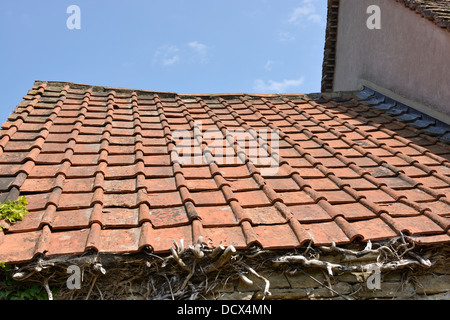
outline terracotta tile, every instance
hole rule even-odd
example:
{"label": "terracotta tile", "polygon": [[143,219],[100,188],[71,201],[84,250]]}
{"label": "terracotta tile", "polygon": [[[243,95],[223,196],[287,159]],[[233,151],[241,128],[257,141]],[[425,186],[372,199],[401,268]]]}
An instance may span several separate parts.
{"label": "terracotta tile", "polygon": [[[377,166],[379,167],[369,167],[364,169],[371,174],[373,176],[377,178],[388,177],[392,177],[396,176],[395,172],[394,172],[388,168],[381,166]],[[404,168],[401,169],[404,170]]]}
{"label": "terracotta tile", "polygon": [[300,244],[295,234],[291,228],[289,224],[281,224],[277,225],[259,225],[254,227],[254,230],[258,236],[258,240],[264,248],[269,249],[285,249],[298,247]]}
{"label": "terracotta tile", "polygon": [[381,209],[384,209],[388,211],[390,216],[396,217],[420,215],[420,212],[405,203],[399,202],[395,202],[393,203],[384,203],[378,204]]}
{"label": "terracotta tile", "polygon": [[64,182],[63,188],[63,192],[71,193],[72,192],[89,192],[93,191],[94,183],[94,178],[85,178],[83,179],[65,179]]}
{"label": "terracotta tile", "polygon": [[4,149],[4,151],[10,151],[14,152],[19,151],[28,151],[33,146],[34,142],[35,141],[11,141],[7,143]]}
{"label": "terracotta tile", "polygon": [[204,241],[211,247],[215,247],[221,244],[225,246],[233,245],[237,249],[243,249],[247,248],[247,243],[244,235],[242,231],[241,227],[222,227],[220,228],[204,228]]}
{"label": "terracotta tile", "polygon": [[145,185],[147,189],[147,192],[151,193],[153,192],[174,191],[176,190],[176,186],[175,179],[173,178],[153,178],[151,179],[146,179],[145,181]]}
{"label": "terracotta tile", "polygon": [[134,178],[136,174],[136,168],[133,164],[129,166],[109,166],[106,168],[105,177],[107,179],[117,179]]}
{"label": "terracotta tile", "polygon": [[0,165],[0,176],[11,176],[16,175],[17,171],[21,168],[21,165],[19,164],[13,165],[15,164],[3,164],[5,165]]}
{"label": "terracotta tile", "polygon": [[151,219],[152,223],[156,228],[173,227],[173,226],[186,225],[189,223],[189,218],[186,211],[185,207],[181,206],[176,207],[156,209],[151,209],[150,214],[151,212]]}
{"label": "terracotta tile", "polygon": [[205,179],[207,178],[212,179],[211,173],[208,166],[203,166],[201,167],[184,167],[182,168],[184,177],[190,179],[195,179],[193,178],[200,179]]}
{"label": "terracotta tile", "polygon": [[45,209],[48,200],[50,196],[50,193],[42,193],[38,194],[34,194],[28,195],[26,196],[28,204],[26,208],[30,211],[37,210],[41,210]]}
{"label": "terracotta tile", "polygon": [[[114,155],[131,154],[135,152],[135,146],[133,145],[109,145],[108,148],[108,154],[109,156]],[[82,153],[88,153],[86,152],[79,152]],[[100,150],[100,145],[98,145],[99,147]],[[78,146],[77,144],[76,148]]]}
{"label": "terracotta tile", "polygon": [[333,241],[338,245],[340,244],[349,243],[350,241],[343,231],[339,227],[335,222],[322,222],[320,223],[302,224],[303,228],[308,232],[313,240],[314,245],[318,246],[321,245],[331,245]]}
{"label": "terracotta tile", "polygon": [[297,157],[298,158],[284,158],[289,164],[291,167],[296,168],[311,167],[311,163],[308,161],[306,159]]}
{"label": "terracotta tile", "polygon": [[15,182],[16,178],[12,177],[3,177],[0,181],[0,190],[4,192],[7,192],[12,184]]}
{"label": "terracotta tile", "polygon": [[85,166],[90,165],[95,165],[97,164],[99,159],[99,155],[97,154],[88,154],[76,155],[77,154],[73,155],[71,159],[72,165],[76,166],[81,165]]}
{"label": "terracotta tile", "polygon": [[380,157],[381,159],[385,161],[389,164],[393,166],[408,166],[409,164],[408,162],[404,160],[399,157],[395,156],[391,157]]}
{"label": "terracotta tile", "polygon": [[53,143],[47,142],[49,143],[44,143],[42,147],[41,152],[46,153],[64,153],[66,149],[68,144],[66,143]]}
{"label": "terracotta tile", "polygon": [[434,165],[438,165],[441,163],[426,155],[423,156],[414,156],[414,160],[418,161],[422,164],[424,165],[428,165],[432,166]]}
{"label": "terracotta tile", "polygon": [[227,201],[226,200],[221,190],[217,191],[211,191],[195,192],[191,192],[191,194],[190,194],[193,199],[196,206],[215,205],[225,205]]}
{"label": "terracotta tile", "polygon": [[136,156],[133,154],[123,154],[119,155],[108,155],[108,165],[114,166],[125,165],[132,165],[134,164],[136,160]]}
{"label": "terracotta tile", "polygon": [[429,176],[425,177],[418,177],[414,178],[415,181],[424,185],[431,188],[438,188],[447,187],[448,185],[449,184],[442,180],[432,176]]}
{"label": "terracotta tile", "polygon": [[244,164],[243,166],[223,167],[225,166],[220,167],[220,173],[226,178],[243,178],[250,177],[250,173],[248,169]]}
{"label": "terracotta tile", "polygon": [[[311,167],[312,168],[296,168],[295,172],[296,170],[300,175],[301,177],[306,179],[309,178],[324,178],[325,176],[319,169]],[[336,170],[341,170],[339,169],[333,169]]]}
{"label": "terracotta tile", "polygon": [[412,166],[403,166],[405,167],[401,167],[401,170],[408,176],[413,178],[422,177],[428,176],[428,174],[422,170],[416,167]]}
{"label": "terracotta tile", "polygon": [[324,191],[328,190],[329,191],[334,190],[338,190],[340,189],[333,181],[328,178],[321,178],[317,179],[306,179],[306,183],[311,186],[314,190],[319,191]]}
{"label": "terracotta tile", "polygon": [[13,232],[24,232],[35,231],[39,229],[41,222],[42,218],[44,215],[44,210],[39,210],[41,211],[31,211],[27,213],[23,219],[23,220],[15,222],[8,227],[8,231]]}
{"label": "terracotta tile", "polygon": [[333,204],[333,207],[339,211],[341,213],[342,213],[346,220],[350,221],[355,220],[362,219],[375,218],[377,215],[368,208],[363,205],[359,203],[346,203],[344,204]]}
{"label": "terracotta tile", "polygon": [[40,236],[43,231],[35,231],[33,232],[19,233],[15,233],[9,234],[4,236],[4,240],[0,245],[0,260],[5,263],[12,262],[18,263],[30,261],[34,257],[35,253],[35,249]]}
{"label": "terracotta tile", "polygon": [[332,219],[329,214],[317,204],[308,204],[306,205],[298,205],[288,206],[289,210],[293,213],[294,218],[302,223],[306,223],[322,221],[328,221]]}
{"label": "terracotta tile", "polygon": [[3,152],[0,156],[0,163],[2,164],[21,163],[22,163],[27,156],[28,156],[28,152]]}
{"label": "terracotta tile", "polygon": [[[110,144],[113,145],[131,145],[135,144],[135,137],[133,136],[111,136],[109,140]],[[85,137],[84,141],[80,142],[90,143],[95,142],[100,142],[100,137],[102,136],[83,136]],[[87,137],[91,137],[92,138],[87,138]],[[77,140],[80,141],[80,140],[78,138]],[[94,138],[97,137],[97,139]],[[91,141],[88,140],[91,139]]]}
{"label": "terracotta tile", "polygon": [[246,178],[234,179],[228,178],[227,180],[230,184],[233,192],[238,191],[247,191],[259,189],[259,187],[255,180],[252,178]]}
{"label": "terracotta tile", "polygon": [[406,196],[409,200],[417,202],[428,201],[432,201],[436,200],[434,197],[418,189],[412,189],[408,190],[403,190],[402,189],[401,194]]}
{"label": "terracotta tile", "polygon": [[170,228],[154,229],[153,233],[153,237],[151,245],[153,249],[155,254],[161,253],[165,253],[169,252],[169,248],[174,245],[172,241],[176,241],[179,245],[181,239],[183,239],[185,247],[187,247],[194,242],[192,238],[192,227],[189,225],[185,226],[181,226]]}
{"label": "terracotta tile", "polygon": [[139,248],[139,244],[140,228],[130,228],[128,229],[105,229],[101,231],[98,251],[101,253],[131,253],[138,252]]}
{"label": "terracotta tile", "polygon": [[364,241],[370,240],[375,241],[396,237],[397,233],[393,231],[390,227],[379,218],[375,218],[373,219],[356,221],[354,222],[350,222],[351,226],[359,233],[364,236]]}
{"label": "terracotta tile", "polygon": [[71,178],[84,178],[91,177],[95,176],[96,171],[98,167],[96,166],[72,166],[68,169],[66,177],[70,179]]}
{"label": "terracotta tile", "polygon": [[111,207],[104,207],[102,211],[101,218],[101,222],[103,226],[108,227],[137,227],[139,224],[139,209],[135,208],[129,208],[121,207],[123,208]]}
{"label": "terracotta tile", "polygon": [[52,229],[56,230],[61,229],[76,229],[87,228],[89,227],[90,219],[92,212],[92,208],[84,208],[86,209],[72,210],[61,210],[56,212],[51,223]]}
{"label": "terracotta tile", "polygon": [[[329,170],[339,178],[345,178],[343,179],[350,178],[359,178],[360,176],[360,175],[350,168],[333,168]],[[367,171],[369,171],[368,169]]]}
{"label": "terracotta tile", "polygon": [[270,204],[270,202],[266,195],[265,195],[263,191],[259,190],[255,191],[235,192],[234,194],[242,207],[249,207],[266,206]]}
{"label": "terracotta tile", "polygon": [[136,179],[123,179],[121,180],[105,180],[103,184],[103,188],[106,194],[107,193],[119,193],[123,192],[125,193],[136,192]]}
{"label": "terracotta tile", "polygon": [[247,217],[249,217],[254,225],[261,225],[282,224],[288,222],[277,209],[273,207],[269,206],[270,207],[247,208],[244,209],[244,212]]}
{"label": "terracotta tile", "polygon": [[382,183],[384,183],[389,187],[395,189],[406,189],[414,187],[414,186],[410,184],[410,183],[399,177],[389,177],[387,178],[378,178],[378,181]]}
{"label": "terracotta tile", "polygon": [[137,194],[135,193],[119,193],[109,194],[105,193],[103,196],[103,205],[106,207],[118,207],[131,208],[136,206],[137,204]]}
{"label": "terracotta tile", "polygon": [[57,154],[48,154],[40,153],[36,159],[35,163],[38,164],[44,164],[42,165],[51,164],[60,164],[63,160],[65,155],[63,153]]}
{"label": "terracotta tile", "polygon": [[363,192],[365,190],[377,189],[378,187],[374,184],[372,183],[368,180],[364,178],[354,178],[350,179],[342,179],[342,180],[344,184],[348,184],[352,189]]}
{"label": "terracotta tile", "polygon": [[58,206],[59,209],[79,209],[83,208],[90,207],[91,202],[93,195],[93,193],[67,193],[65,194],[63,193],[60,198]]}
{"label": "terracotta tile", "polygon": [[[377,190],[366,190],[360,193],[363,195],[370,201],[377,203],[391,202],[395,202],[395,199],[385,192],[381,190],[375,189]],[[403,190],[402,193],[403,195]]]}
{"label": "terracotta tile", "polygon": [[168,154],[168,150],[166,146],[145,146],[147,147],[143,147],[144,156],[145,155],[161,155]]}
{"label": "terracotta tile", "polygon": [[52,178],[56,176],[56,174],[60,168],[60,165],[36,165],[38,166],[34,166],[28,177],[29,178]]}
{"label": "terracotta tile", "polygon": [[399,224],[402,228],[410,234],[413,235],[436,234],[444,233],[444,230],[431,220],[427,217],[423,215],[418,215],[420,216],[404,217],[394,218],[395,222]]}
{"label": "terracotta tile", "polygon": [[442,244],[450,242],[450,235],[446,234],[439,234],[441,235],[423,236],[415,237],[414,236],[413,241],[421,245],[425,245]]}
{"label": "terracotta tile", "polygon": [[55,182],[55,178],[44,178],[34,179],[30,178],[25,180],[24,184],[20,187],[20,191],[23,192],[50,192],[53,188]]}
{"label": "terracotta tile", "polygon": [[295,191],[291,192],[279,192],[279,194],[286,205],[307,204],[312,204],[316,203],[314,201],[306,192],[302,191]]}
{"label": "terracotta tile", "polygon": [[433,201],[435,202],[430,202],[422,203],[423,206],[430,209],[433,212],[439,215],[444,216],[450,216],[450,205],[447,204],[441,201]]}
{"label": "terracotta tile", "polygon": [[336,168],[342,168],[346,167],[346,164],[338,159],[339,158],[332,157],[328,157],[330,158],[318,158],[317,160],[324,166],[331,169]]}
{"label": "terracotta tile", "polygon": [[196,210],[202,219],[202,223],[204,227],[215,227],[232,226],[236,226],[238,222],[232,210],[227,204],[223,206],[217,206],[197,207]]}
{"label": "terracotta tile", "polygon": [[358,166],[366,168],[367,167],[374,167],[378,166],[378,163],[371,159],[367,157],[352,157],[350,161],[355,163]]}
{"label": "terracotta tile", "polygon": [[180,206],[182,205],[182,201],[180,195],[178,191],[174,192],[156,193],[151,193],[147,194],[151,209],[152,208],[160,208],[173,207]]}
{"label": "terracotta tile", "polygon": [[326,198],[328,202],[332,204],[347,203],[351,203],[356,201],[351,195],[346,192],[341,190],[336,190],[338,191],[321,191],[320,193]]}
{"label": "terracotta tile", "polygon": [[146,166],[163,166],[170,165],[171,163],[170,156],[168,155],[153,155],[151,156],[144,156],[144,162]]}
{"label": "terracotta tile", "polygon": [[266,183],[273,189],[277,192],[282,191],[293,191],[300,190],[300,188],[294,180],[290,178],[285,178],[283,179],[266,179]]}
{"label": "terracotta tile", "polygon": [[155,178],[166,178],[173,177],[173,168],[170,166],[156,166],[154,167],[146,167],[145,166],[144,171],[146,178],[150,179]]}
{"label": "terracotta tile", "polygon": [[88,235],[89,235],[89,229],[83,229],[81,230],[77,230],[60,232],[52,233],[50,237],[49,245],[47,254],[48,256],[59,255],[63,255],[67,254],[74,255],[81,254],[85,252],[86,247],[85,247]]}

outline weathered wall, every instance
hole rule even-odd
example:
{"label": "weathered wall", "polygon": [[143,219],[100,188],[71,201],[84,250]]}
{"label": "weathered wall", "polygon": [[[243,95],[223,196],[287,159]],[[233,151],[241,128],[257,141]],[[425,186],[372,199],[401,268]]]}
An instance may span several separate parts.
{"label": "weathered wall", "polygon": [[[337,48],[336,55],[336,66],[334,76],[334,91],[350,91],[359,89],[359,80],[364,79],[390,90],[406,98],[422,103],[450,116],[450,32],[441,29],[437,26],[394,0],[340,0]],[[369,5],[378,5],[381,10],[381,29],[368,30],[366,23],[368,18],[367,9]]]}
{"label": "weathered wall", "polygon": [[[158,256],[153,254],[117,255],[100,255],[95,252],[80,256],[65,256],[42,259],[9,270],[9,274],[0,272],[0,299],[4,290],[26,290],[40,282],[47,292],[53,291],[53,298],[59,300],[96,300],[147,299],[151,300],[194,299],[202,300],[297,299],[450,299],[450,244],[442,244],[419,246],[402,237],[374,244],[356,243],[342,247],[319,247],[309,246],[303,250],[262,250],[256,247],[246,250],[233,251],[230,246],[221,253],[207,248],[202,248],[203,256],[194,255],[192,251],[179,248],[170,255]],[[73,286],[76,273],[69,277],[68,267],[79,266],[78,287]],[[379,289],[367,285],[375,283],[376,276],[372,272],[373,266],[378,268]],[[12,278],[18,281],[12,286],[6,279]]]}
{"label": "weathered wall", "polygon": [[[259,273],[270,281],[270,289],[271,295],[265,297],[266,300],[275,299],[345,299],[368,300],[372,299],[431,300],[450,300],[450,276],[448,268],[439,267],[428,270],[426,272],[407,269],[385,272],[381,273],[380,289],[370,290],[367,286],[367,275],[355,273],[344,273],[330,277],[324,271],[311,269],[306,271],[310,277],[300,271],[294,274],[275,271],[270,273]],[[254,282],[250,286],[241,280],[227,284],[220,290],[220,294],[216,294],[216,298],[224,300],[239,300],[262,299],[265,282],[257,277],[249,275],[249,278]],[[329,287],[341,295],[341,296],[322,286],[311,278],[312,277]]]}

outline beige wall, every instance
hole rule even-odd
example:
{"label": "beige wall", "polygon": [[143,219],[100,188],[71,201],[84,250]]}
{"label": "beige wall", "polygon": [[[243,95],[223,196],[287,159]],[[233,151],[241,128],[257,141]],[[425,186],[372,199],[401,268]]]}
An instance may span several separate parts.
{"label": "beige wall", "polygon": [[[335,76],[334,77],[334,91],[360,90],[360,79],[364,79],[390,90],[408,99],[414,100],[443,113],[450,115],[450,32],[443,30],[431,22],[393,0],[341,0],[340,4]],[[381,9],[381,30],[369,30],[365,24],[370,15],[366,13],[369,5],[378,5]]]}

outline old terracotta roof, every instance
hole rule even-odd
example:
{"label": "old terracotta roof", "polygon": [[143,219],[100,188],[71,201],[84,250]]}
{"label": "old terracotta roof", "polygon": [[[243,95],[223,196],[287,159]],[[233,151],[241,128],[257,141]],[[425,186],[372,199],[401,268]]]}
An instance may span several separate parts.
{"label": "old terracotta roof", "polygon": [[0,233],[0,262],[27,262],[39,256],[76,255],[93,249],[101,253],[135,253],[145,249],[158,253],[168,252],[174,240],[184,239],[187,246],[202,236],[205,245],[215,247],[221,243],[243,249],[255,244],[267,249],[286,249],[300,247],[311,242],[315,245],[346,244],[356,241],[376,241],[408,234],[419,244],[450,242],[450,147],[361,100],[370,98],[368,91],[346,96],[222,94],[214,95],[189,95],[38,81],[4,124],[0,133],[0,197],[2,202],[25,194],[29,203],[29,212],[23,220],[9,226]]}
{"label": "old terracotta roof", "polygon": [[431,21],[440,27],[446,29],[450,31],[450,0],[395,0],[398,2],[402,3],[407,7],[415,11],[422,16],[427,19]]}
{"label": "old terracotta roof", "polygon": [[[339,10],[340,0],[328,0],[328,8],[326,32],[324,50],[324,57],[322,71],[322,79],[321,88],[322,92],[332,92],[335,66],[336,50]],[[434,23],[441,28],[450,31],[450,0],[390,0],[404,4],[406,8],[413,10],[418,14]]]}

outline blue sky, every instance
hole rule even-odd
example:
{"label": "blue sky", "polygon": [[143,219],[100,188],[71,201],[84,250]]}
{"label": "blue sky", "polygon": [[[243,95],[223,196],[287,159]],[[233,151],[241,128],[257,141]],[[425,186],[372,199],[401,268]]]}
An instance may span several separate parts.
{"label": "blue sky", "polygon": [[[4,122],[36,80],[63,81],[96,85],[184,93],[306,93],[319,92],[320,88],[326,17],[326,1],[322,0],[131,0],[124,1],[106,0],[60,0],[20,1],[0,0],[0,123]],[[80,29],[68,29],[66,22],[71,15],[66,9],[73,4],[80,8]]]}

